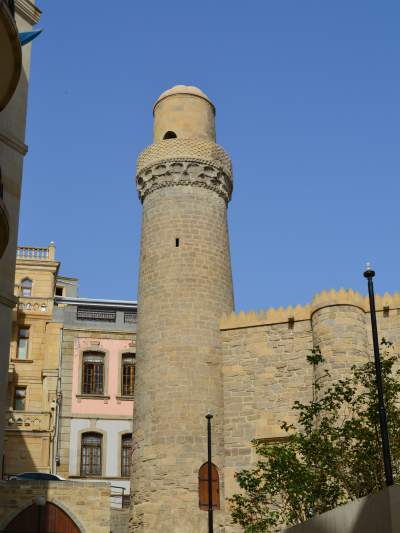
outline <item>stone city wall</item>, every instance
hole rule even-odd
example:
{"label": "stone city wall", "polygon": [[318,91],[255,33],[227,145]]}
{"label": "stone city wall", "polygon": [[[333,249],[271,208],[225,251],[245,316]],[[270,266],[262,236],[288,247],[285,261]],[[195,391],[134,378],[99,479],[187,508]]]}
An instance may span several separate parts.
{"label": "stone city wall", "polygon": [[[253,466],[257,459],[250,441],[256,438],[277,440],[286,434],[280,427],[282,421],[294,422],[295,416],[292,407],[294,400],[310,401],[312,392],[313,371],[306,361],[306,356],[314,346],[319,345],[326,360],[325,368],[329,370],[334,380],[348,375],[351,366],[370,360],[373,356],[370,330],[369,299],[353,291],[342,290],[318,293],[310,305],[267,310],[256,313],[233,313],[222,318],[221,329],[223,357],[225,467],[224,472],[225,494],[228,498],[239,489],[233,477],[236,471]],[[376,303],[379,335],[393,342],[395,351],[400,352],[400,294],[376,296]],[[226,533],[237,530],[227,524]]]}

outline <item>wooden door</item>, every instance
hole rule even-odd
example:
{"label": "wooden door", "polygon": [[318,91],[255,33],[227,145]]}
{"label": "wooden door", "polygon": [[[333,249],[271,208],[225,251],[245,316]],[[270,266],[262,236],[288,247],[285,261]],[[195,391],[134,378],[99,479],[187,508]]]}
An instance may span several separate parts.
{"label": "wooden door", "polygon": [[[201,510],[207,511],[209,503],[208,492],[208,463],[204,463],[201,467],[199,471],[199,506]],[[219,479],[218,469],[213,463],[211,466],[212,494],[212,506],[214,510],[220,509]]]}
{"label": "wooden door", "polygon": [[5,532],[14,533],[80,533],[80,530],[70,517],[59,507],[51,503],[47,502],[45,506],[32,505],[23,511],[12,520],[5,529]]}

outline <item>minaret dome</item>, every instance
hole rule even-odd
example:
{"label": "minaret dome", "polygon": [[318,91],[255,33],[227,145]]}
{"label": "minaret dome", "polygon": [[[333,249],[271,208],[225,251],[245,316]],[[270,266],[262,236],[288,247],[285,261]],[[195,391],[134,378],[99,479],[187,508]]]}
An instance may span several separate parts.
{"label": "minaret dome", "polygon": [[215,142],[215,108],[213,104],[206,94],[196,87],[183,85],[177,85],[172,88],[162,93],[157,100],[153,109],[154,117],[154,143],[156,143],[173,138],[183,139],[192,138],[197,138],[204,139]]}

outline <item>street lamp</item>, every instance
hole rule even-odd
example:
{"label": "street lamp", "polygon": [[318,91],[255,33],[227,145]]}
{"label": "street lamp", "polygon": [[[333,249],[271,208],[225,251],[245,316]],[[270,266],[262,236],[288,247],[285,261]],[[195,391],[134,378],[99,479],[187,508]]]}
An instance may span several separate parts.
{"label": "street lamp", "polygon": [[211,430],[211,420],[214,416],[210,413],[206,415],[207,423],[208,448],[208,533],[213,533],[213,513],[212,490],[212,453]]}
{"label": "street lamp", "polygon": [[378,395],[380,428],[381,434],[386,485],[389,486],[394,485],[391,461],[390,448],[388,433],[387,420],[384,398],[384,394],[381,370],[381,363],[379,351],[379,346],[377,326],[373,280],[375,273],[371,268],[370,263],[367,263],[364,276],[368,281],[368,287],[371,323],[375,365],[375,373]]}

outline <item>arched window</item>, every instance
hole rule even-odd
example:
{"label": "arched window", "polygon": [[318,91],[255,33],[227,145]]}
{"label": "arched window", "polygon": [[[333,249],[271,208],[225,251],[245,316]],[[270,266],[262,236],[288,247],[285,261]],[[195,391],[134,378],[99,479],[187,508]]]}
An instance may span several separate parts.
{"label": "arched window", "polygon": [[31,296],[32,288],[32,280],[28,278],[26,278],[21,281],[21,296],[24,297],[29,297]]}
{"label": "arched window", "polygon": [[122,367],[121,371],[122,379],[121,390],[122,396],[134,396],[135,374],[135,354],[129,353],[123,353],[122,356]]}
{"label": "arched window", "polygon": [[101,459],[102,453],[102,435],[94,432],[82,433],[81,446],[81,476],[101,476],[102,472],[102,463]]}
{"label": "arched window", "polygon": [[130,477],[131,469],[132,442],[132,434],[123,434],[121,441],[121,477]]}
{"label": "arched window", "polygon": [[[199,472],[199,506],[201,510],[207,511],[209,502],[208,493],[208,461],[200,467]],[[212,505],[213,509],[220,509],[219,479],[218,469],[213,463],[211,466],[212,492]]]}
{"label": "arched window", "polygon": [[83,357],[82,393],[87,394],[104,395],[104,353],[100,352],[91,352],[84,352]]}
{"label": "arched window", "polygon": [[177,136],[175,132],[171,131],[168,131],[164,134],[163,139],[165,140],[170,139],[177,138]]}

